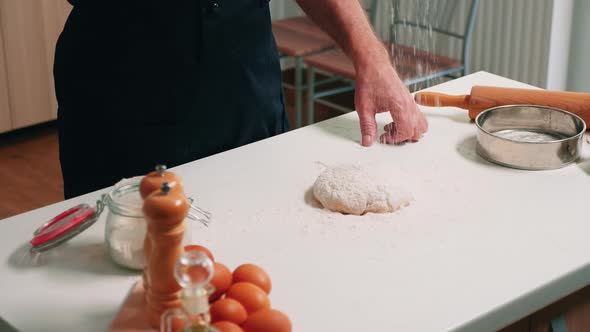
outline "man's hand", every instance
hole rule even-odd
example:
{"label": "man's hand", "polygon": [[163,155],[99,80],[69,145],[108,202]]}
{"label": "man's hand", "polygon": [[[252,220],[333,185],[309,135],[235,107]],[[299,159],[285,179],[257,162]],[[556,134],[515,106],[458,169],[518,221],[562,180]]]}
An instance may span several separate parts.
{"label": "man's hand", "polygon": [[371,146],[379,133],[375,118],[376,113],[387,112],[391,114],[393,121],[384,127],[385,133],[381,135],[380,142],[390,144],[398,144],[408,141],[417,142],[428,129],[427,121],[423,114],[418,108],[408,89],[399,78],[397,74],[387,59],[380,62],[373,62],[367,65],[362,65],[357,67],[355,106],[359,117],[361,129],[363,146]]}
{"label": "man's hand", "polygon": [[358,0],[297,0],[302,9],[322,28],[333,37],[352,60],[354,64],[356,73],[356,89],[355,104],[360,120],[363,146],[370,146],[376,138],[378,133],[375,117],[376,113],[390,112],[393,122],[385,126],[385,133],[381,137],[381,141],[390,144],[397,144],[409,141],[418,141],[427,130],[428,126],[425,118],[416,105],[407,88],[399,78],[391,64],[389,56],[382,43],[375,35]]}

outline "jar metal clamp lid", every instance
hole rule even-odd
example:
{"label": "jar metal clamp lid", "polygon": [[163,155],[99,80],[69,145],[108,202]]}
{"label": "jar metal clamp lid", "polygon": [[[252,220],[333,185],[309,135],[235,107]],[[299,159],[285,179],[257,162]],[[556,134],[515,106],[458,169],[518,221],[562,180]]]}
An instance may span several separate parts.
{"label": "jar metal clamp lid", "polygon": [[67,210],[45,223],[34,232],[34,236],[30,242],[32,251],[41,252],[53,248],[62,244],[84,231],[96,222],[104,207],[102,200],[97,202],[97,209],[93,208],[87,204],[81,204]]}
{"label": "jar metal clamp lid", "polygon": [[[32,252],[42,252],[58,246],[66,242],[86,230],[96,222],[106,206],[114,212],[122,215],[133,216],[137,211],[141,211],[142,202],[136,199],[140,199],[139,192],[139,182],[142,177],[136,177],[129,179],[125,179],[116,184],[112,190],[108,193],[102,194],[95,207],[85,204],[80,204],[65,211],[50,220],[46,222],[35,231],[30,242]],[[194,200],[188,196],[191,207],[196,213],[190,213],[188,219],[199,222],[207,227],[211,216],[210,213],[194,205]]]}

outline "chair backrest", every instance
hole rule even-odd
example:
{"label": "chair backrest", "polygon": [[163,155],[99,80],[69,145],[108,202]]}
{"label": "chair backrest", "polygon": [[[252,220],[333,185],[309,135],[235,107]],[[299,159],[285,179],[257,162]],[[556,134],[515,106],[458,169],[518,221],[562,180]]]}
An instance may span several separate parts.
{"label": "chair backrest", "polygon": [[435,52],[436,41],[449,48],[448,53],[452,53],[452,48],[460,45],[460,58],[465,68],[464,72],[469,72],[469,54],[471,43],[471,39],[480,0],[389,0],[391,3],[390,42],[403,44],[428,51]]}

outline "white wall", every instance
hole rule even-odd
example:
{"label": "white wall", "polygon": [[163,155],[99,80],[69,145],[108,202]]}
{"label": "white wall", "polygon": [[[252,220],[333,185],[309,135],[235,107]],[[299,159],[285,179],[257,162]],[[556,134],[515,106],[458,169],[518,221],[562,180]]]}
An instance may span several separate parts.
{"label": "white wall", "polygon": [[553,2],[551,24],[550,43],[547,73],[547,83],[546,88],[552,90],[565,90],[566,88],[568,65],[568,60],[570,52],[570,40],[572,25],[571,23],[573,14],[574,0],[560,0]]}
{"label": "white wall", "polygon": [[590,1],[586,0],[575,0],[574,7],[574,12],[572,22],[569,62],[567,81],[567,89],[573,91],[586,92],[590,92],[590,60],[590,21],[588,18],[590,15]]}
{"label": "white wall", "polygon": [[484,70],[513,79],[541,87],[545,87],[547,83],[547,73],[550,44],[552,10],[554,2],[561,2],[565,0],[482,0],[476,27],[474,34],[472,59],[474,70]]}

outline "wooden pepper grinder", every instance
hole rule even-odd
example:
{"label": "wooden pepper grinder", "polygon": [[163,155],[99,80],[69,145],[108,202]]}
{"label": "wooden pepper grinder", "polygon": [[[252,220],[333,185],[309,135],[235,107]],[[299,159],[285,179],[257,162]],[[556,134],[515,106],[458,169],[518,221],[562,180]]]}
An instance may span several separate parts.
{"label": "wooden pepper grinder", "polygon": [[[149,173],[142,178],[139,189],[141,197],[144,201],[152,193],[161,189],[163,184],[166,182],[173,192],[174,191],[183,192],[183,186],[180,178],[174,173],[167,171],[167,167],[161,164],[160,165],[156,165],[155,170]],[[143,277],[143,287],[146,294],[149,287],[149,280],[147,274],[147,265],[149,260],[151,249],[151,243],[147,233],[144,240],[144,250],[145,264],[142,279]]]}
{"label": "wooden pepper grinder", "polygon": [[159,328],[161,315],[165,310],[182,305],[178,295],[181,288],[174,276],[175,265],[183,253],[183,246],[182,242],[185,228],[184,221],[188,213],[190,205],[184,194],[176,191],[171,191],[171,187],[165,182],[160,190],[152,193],[144,201],[143,210],[147,224],[147,234],[151,243],[149,258],[147,265],[147,277],[149,281],[149,286],[147,290],[147,314],[150,325],[155,328]]}
{"label": "wooden pepper grinder", "polygon": [[139,189],[141,196],[144,200],[152,193],[161,189],[163,183],[167,183],[173,191],[177,191],[183,192],[184,190],[181,179],[175,173],[168,171],[165,165],[159,164],[161,165],[156,165],[155,170],[149,173],[145,176],[141,180]]}

